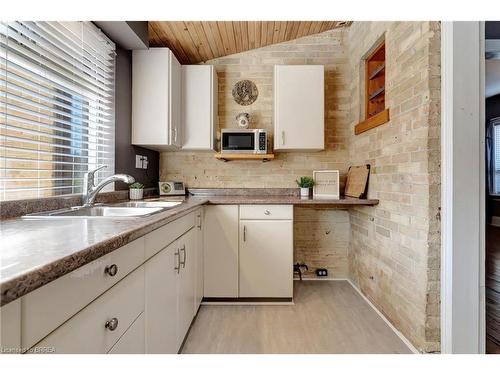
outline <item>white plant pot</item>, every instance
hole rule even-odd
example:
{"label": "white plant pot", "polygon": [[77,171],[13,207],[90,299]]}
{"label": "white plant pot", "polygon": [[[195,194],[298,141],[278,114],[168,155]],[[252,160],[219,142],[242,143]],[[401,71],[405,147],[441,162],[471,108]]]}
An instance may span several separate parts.
{"label": "white plant pot", "polygon": [[310,188],[300,188],[300,193],[301,197],[309,197],[310,193]]}
{"label": "white plant pot", "polygon": [[130,200],[139,200],[143,199],[143,189],[129,189],[129,194]]}

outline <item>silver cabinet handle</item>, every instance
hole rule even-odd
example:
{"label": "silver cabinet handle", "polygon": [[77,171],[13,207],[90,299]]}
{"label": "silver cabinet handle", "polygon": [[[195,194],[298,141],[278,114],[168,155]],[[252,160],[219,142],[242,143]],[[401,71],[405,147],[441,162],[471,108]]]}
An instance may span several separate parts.
{"label": "silver cabinet handle", "polygon": [[105,328],[111,331],[114,331],[118,326],[118,320],[117,318],[113,318],[110,320],[106,321],[105,326]]}
{"label": "silver cabinet handle", "polygon": [[178,142],[177,141],[177,128],[174,127],[173,130],[174,139],[174,143]]}
{"label": "silver cabinet handle", "polygon": [[118,270],[118,268],[116,264],[111,264],[113,265],[106,266],[104,270],[105,274],[109,275],[110,276],[115,276],[117,274]]}
{"label": "silver cabinet handle", "polygon": [[173,256],[177,257],[177,266],[173,269],[177,271],[177,274],[179,274],[180,270],[180,253],[178,248]]}
{"label": "silver cabinet handle", "polygon": [[246,226],[243,226],[243,240],[245,243],[246,239]]}
{"label": "silver cabinet handle", "polygon": [[197,227],[201,230],[202,227],[202,223],[201,214],[200,214],[197,216],[199,220],[199,223]]}
{"label": "silver cabinet handle", "polygon": [[[186,247],[184,244],[180,250],[183,251],[183,260],[180,264],[182,265],[182,268],[185,268],[186,262]],[[180,259],[180,256],[179,257]]]}
{"label": "silver cabinet handle", "polygon": [[282,145],[286,144],[285,143],[285,133],[283,130],[281,133]]}
{"label": "silver cabinet handle", "polygon": [[272,213],[270,211],[266,209],[265,212],[264,210],[265,215],[269,215]]}

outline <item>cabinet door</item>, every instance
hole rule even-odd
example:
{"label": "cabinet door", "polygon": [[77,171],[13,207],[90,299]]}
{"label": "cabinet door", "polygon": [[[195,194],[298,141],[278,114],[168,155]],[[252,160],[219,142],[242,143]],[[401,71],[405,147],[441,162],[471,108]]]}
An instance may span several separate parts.
{"label": "cabinet door", "polygon": [[262,297],[291,298],[293,294],[293,225],[291,220],[240,220],[240,237],[239,286],[240,297]]}
{"label": "cabinet door", "polygon": [[169,104],[169,130],[170,144],[175,149],[182,147],[182,140],[183,134],[182,130],[181,115],[181,66],[173,54],[171,52],[170,63],[170,83],[169,88],[170,92],[169,95],[170,99]]}
{"label": "cabinet door", "polygon": [[204,297],[229,297],[234,298],[238,297],[238,205],[214,205],[205,207],[204,253]]}
{"label": "cabinet door", "polygon": [[178,332],[177,325],[178,314],[177,284],[180,270],[178,269],[180,261],[178,247],[178,242],[176,241],[161,251],[145,263],[145,327],[146,353],[177,353],[179,348],[177,340]]}
{"label": "cabinet door", "polygon": [[178,334],[178,345],[180,347],[192,321],[194,316],[195,275],[196,267],[195,251],[196,239],[196,231],[194,228],[179,238],[180,263],[181,265],[178,288],[179,308],[178,325],[179,329]]}
{"label": "cabinet door", "polygon": [[214,113],[217,113],[217,88],[217,77],[213,65],[182,65],[182,108],[181,113],[182,117],[183,139],[182,150],[214,150],[214,128],[216,125]]}
{"label": "cabinet door", "polygon": [[274,150],[324,150],[324,67],[320,65],[298,65],[294,66],[276,65],[274,71]]}
{"label": "cabinet door", "polygon": [[180,98],[181,92],[181,70],[179,62],[168,48],[151,48],[147,50],[134,50],[132,64],[132,144],[158,150],[177,149],[181,144]]}
{"label": "cabinet door", "polygon": [[204,221],[204,209],[202,208],[196,212],[197,216],[197,224],[195,229],[196,233],[196,244],[194,250],[196,259],[195,282],[195,288],[194,309],[196,313],[200,305],[203,298],[203,283],[204,279],[203,274],[203,243]]}

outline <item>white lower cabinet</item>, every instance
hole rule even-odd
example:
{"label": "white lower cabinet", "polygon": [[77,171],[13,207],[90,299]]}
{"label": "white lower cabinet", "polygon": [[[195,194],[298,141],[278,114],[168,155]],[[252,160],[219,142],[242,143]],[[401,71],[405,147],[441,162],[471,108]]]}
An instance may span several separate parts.
{"label": "white lower cabinet", "polygon": [[227,298],[238,298],[238,205],[210,205],[205,208],[204,251],[204,297]]}
{"label": "white lower cabinet", "polygon": [[202,206],[196,213],[197,222],[196,223],[196,237],[195,235],[196,246],[194,247],[196,268],[195,273],[195,286],[194,307],[195,315],[201,303],[204,295],[204,268],[203,264],[204,262],[203,258],[204,240],[203,241],[204,233],[204,210]]}
{"label": "white lower cabinet", "polygon": [[177,353],[180,348],[194,316],[195,275],[196,265],[195,261],[196,229],[192,228],[177,240],[162,250],[146,262],[145,267],[145,325],[146,353]]}
{"label": "white lower cabinet", "polygon": [[210,205],[198,209],[76,270],[0,309],[1,329],[1,349],[16,352],[16,348],[31,348],[30,352],[85,353],[178,353],[203,297],[275,297],[292,298],[293,226],[293,206],[237,205]]}
{"label": "white lower cabinet", "polygon": [[30,351],[34,353],[52,353],[61,354],[65,353],[82,354],[103,354],[108,352],[126,332],[141,314],[144,309],[144,267],[141,266],[110,289],[34,346]]}
{"label": "white lower cabinet", "polygon": [[195,242],[196,233],[195,229],[192,229],[179,239],[180,259],[180,267],[178,287],[178,317],[177,324],[179,329],[178,334],[178,348],[180,348],[193,319],[195,314],[194,306],[195,286],[195,273],[196,269],[195,248],[196,240]]}
{"label": "white lower cabinet", "polygon": [[177,293],[179,258],[178,242],[176,241],[165,248],[145,263],[145,321],[146,353],[177,353],[178,348],[177,329],[178,312]]}
{"label": "white lower cabinet", "polygon": [[293,220],[240,220],[239,274],[239,297],[272,298],[292,298],[293,294]]}

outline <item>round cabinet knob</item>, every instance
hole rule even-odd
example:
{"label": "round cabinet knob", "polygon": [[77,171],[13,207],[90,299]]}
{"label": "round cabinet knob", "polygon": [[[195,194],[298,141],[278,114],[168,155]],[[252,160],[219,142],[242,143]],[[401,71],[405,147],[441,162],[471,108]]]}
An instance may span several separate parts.
{"label": "round cabinet knob", "polygon": [[118,324],[118,319],[116,318],[112,318],[112,319],[106,322],[104,327],[111,331],[113,331],[117,328]]}
{"label": "round cabinet knob", "polygon": [[266,214],[264,215],[269,215],[272,213],[270,211],[266,209],[264,213]]}
{"label": "round cabinet knob", "polygon": [[105,274],[109,275],[110,276],[115,276],[117,274],[118,270],[118,268],[116,264],[111,264],[113,265],[106,266],[105,271],[104,269]]}

